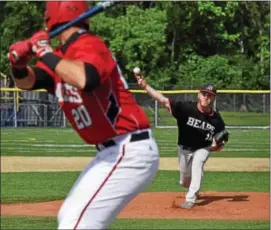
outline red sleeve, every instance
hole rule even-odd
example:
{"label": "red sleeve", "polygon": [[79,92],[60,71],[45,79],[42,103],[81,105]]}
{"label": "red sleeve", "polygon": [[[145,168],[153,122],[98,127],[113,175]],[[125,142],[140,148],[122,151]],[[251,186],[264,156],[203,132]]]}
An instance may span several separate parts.
{"label": "red sleeve", "polygon": [[111,51],[108,49],[103,41],[95,37],[94,39],[91,37],[85,37],[85,39],[79,40],[73,47],[75,53],[74,54],[73,59],[76,59],[92,65],[97,69],[100,78],[100,82],[102,82],[111,76],[112,73],[116,67],[117,64],[112,55]]}

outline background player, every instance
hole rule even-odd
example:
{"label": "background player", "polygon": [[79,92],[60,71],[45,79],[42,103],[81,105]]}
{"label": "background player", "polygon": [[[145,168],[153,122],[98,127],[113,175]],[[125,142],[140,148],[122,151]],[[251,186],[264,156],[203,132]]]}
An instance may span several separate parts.
{"label": "background player", "polygon": [[198,102],[184,102],[171,100],[160,93],[147,84],[146,80],[141,76],[138,68],[134,68],[134,74],[140,87],[146,90],[151,97],[166,107],[177,121],[178,129],[178,154],[180,175],[180,179],[179,183],[184,187],[188,189],[184,203],[179,207],[187,209],[194,207],[196,202],[197,196],[199,192],[203,175],[204,166],[208,158],[210,151],[219,151],[224,147],[225,141],[220,143],[216,143],[215,135],[224,132],[226,133],[224,122],[219,113],[213,110],[211,106],[216,96],[216,90],[214,86],[210,84],[207,84],[203,86],[198,94]]}
{"label": "background player", "polygon": [[[77,180],[65,200],[58,214],[58,229],[105,229],[117,215],[134,197],[151,183],[157,172],[159,164],[159,157],[156,143],[152,136],[148,119],[144,112],[136,103],[132,95],[129,91],[115,60],[103,41],[88,31],[88,22],[85,21],[62,32],[58,37],[62,44],[54,50],[51,48],[48,34],[44,31],[37,32],[29,39],[15,43],[9,48],[9,59],[11,66],[11,72],[18,88],[31,90],[44,88],[57,97],[60,106],[74,129],[87,144],[95,144],[98,149],[97,155],[91,163],[86,167]],[[73,2],[69,1],[57,2],[49,1],[46,5],[46,11],[45,16],[47,29],[51,31],[60,25],[76,18],[88,9],[88,2],[81,1]],[[34,54],[39,61],[35,67],[26,66]]]}

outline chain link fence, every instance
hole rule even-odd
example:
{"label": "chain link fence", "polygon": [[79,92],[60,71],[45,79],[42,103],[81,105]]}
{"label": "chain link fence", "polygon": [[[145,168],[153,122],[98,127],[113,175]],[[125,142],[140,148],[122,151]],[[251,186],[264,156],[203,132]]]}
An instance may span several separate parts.
{"label": "chain link fence", "polygon": [[[213,106],[215,110],[220,112],[226,124],[230,128],[268,128],[270,121],[270,93],[266,92],[257,91],[253,91],[253,94],[247,91],[242,93],[240,90],[238,93],[230,92],[218,93],[216,100]],[[159,128],[176,127],[176,120],[170,115],[168,111],[156,102],[154,101],[149,102],[142,100],[144,108],[145,107],[153,108],[153,103],[154,105],[153,119],[154,126]],[[193,102],[197,101],[197,93],[184,93],[180,94],[176,93],[177,94],[167,94],[167,96],[173,100],[179,101],[189,101]],[[148,112],[149,116],[150,118],[150,112]]]}
{"label": "chain link fence", "polygon": [[[28,91],[16,91],[13,89],[1,88],[1,127],[65,127],[69,126],[65,117],[58,105],[56,98],[46,92]],[[242,126],[261,127],[265,127],[269,126],[270,102],[270,93],[267,91],[240,91],[236,93],[230,91],[228,92],[218,93],[217,99],[214,104],[215,109],[221,112],[227,126],[242,127]],[[150,96],[143,92],[133,92],[136,100],[143,108],[148,115],[151,124],[155,127],[176,127],[176,122],[168,112],[168,111],[153,100]],[[165,95],[171,99],[185,101],[197,101],[197,93],[195,92],[169,93],[165,92]]]}
{"label": "chain link fence", "polygon": [[20,92],[6,92],[1,89],[1,127],[9,126],[18,127],[67,127],[66,119],[64,114],[58,106],[57,99],[53,96],[45,92],[28,91]]}

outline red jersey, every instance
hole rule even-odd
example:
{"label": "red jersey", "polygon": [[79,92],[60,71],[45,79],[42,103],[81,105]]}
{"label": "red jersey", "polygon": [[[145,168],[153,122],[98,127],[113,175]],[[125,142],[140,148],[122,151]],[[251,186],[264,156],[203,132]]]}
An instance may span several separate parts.
{"label": "red jersey", "polygon": [[74,129],[81,137],[85,141],[90,144],[98,144],[116,136],[137,130],[150,128],[149,120],[143,110],[136,102],[131,92],[128,92],[127,85],[115,60],[110,51],[101,39],[89,33],[84,33],[77,36],[74,41],[68,41],[65,49],[60,47],[53,51],[55,54],[63,58],[73,60],[78,60],[91,64],[96,67],[100,78],[100,85],[90,92],[86,92],[64,82],[60,77],[41,62],[37,63],[37,67],[46,71],[52,78],[54,82],[54,89],[48,89],[48,91],[54,94],[58,99],[59,104]]}

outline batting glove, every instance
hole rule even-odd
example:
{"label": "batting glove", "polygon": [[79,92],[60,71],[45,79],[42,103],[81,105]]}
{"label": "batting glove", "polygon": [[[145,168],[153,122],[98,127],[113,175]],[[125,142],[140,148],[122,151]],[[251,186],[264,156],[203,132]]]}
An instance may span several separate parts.
{"label": "batting glove", "polygon": [[29,41],[30,40],[23,40],[15,43],[10,46],[8,54],[8,57],[11,67],[17,69],[22,69],[26,67],[28,63],[31,59],[32,58],[31,45]]}
{"label": "batting glove", "polygon": [[37,58],[41,58],[42,57],[46,54],[48,53],[52,53],[53,51],[53,50],[50,44],[50,40],[49,36],[47,32],[42,30],[34,34],[30,39],[31,46],[32,50]]}

